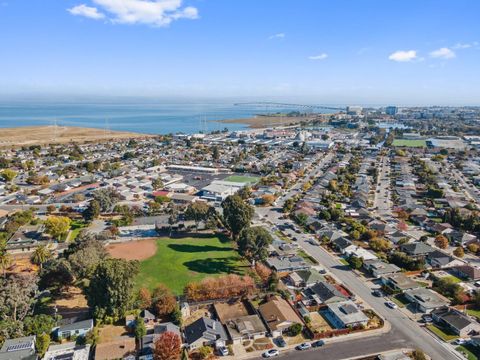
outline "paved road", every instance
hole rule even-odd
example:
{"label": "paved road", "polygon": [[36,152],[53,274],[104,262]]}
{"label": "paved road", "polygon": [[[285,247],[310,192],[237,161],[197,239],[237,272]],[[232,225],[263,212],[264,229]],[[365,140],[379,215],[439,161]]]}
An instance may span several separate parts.
{"label": "paved road", "polygon": [[[320,265],[326,268],[338,279],[342,282],[367,304],[391,324],[391,330],[384,335],[354,340],[348,340],[348,342],[327,344],[325,348],[306,352],[299,354],[289,354],[285,356],[292,359],[317,359],[321,358],[330,359],[341,359],[353,356],[369,355],[376,352],[390,350],[405,347],[420,348],[436,360],[462,359],[449,346],[439,341],[417,323],[411,320],[400,311],[387,308],[384,303],[386,299],[374,297],[368,284],[346,266],[341,264],[336,257],[319,246],[313,245],[306,241],[312,236],[302,233],[297,235],[298,245],[316,259]],[[280,220],[281,213],[272,208],[257,208],[257,212],[261,215],[264,220],[276,224],[284,223],[286,220]],[[284,199],[278,199],[277,204],[283,204]],[[314,171],[318,170],[317,166]]]}

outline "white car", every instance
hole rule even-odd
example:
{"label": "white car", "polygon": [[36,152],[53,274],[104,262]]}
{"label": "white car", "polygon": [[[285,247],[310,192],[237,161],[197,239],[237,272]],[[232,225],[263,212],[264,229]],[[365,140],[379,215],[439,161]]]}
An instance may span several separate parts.
{"label": "white car", "polygon": [[301,344],[296,347],[297,350],[301,350],[301,351],[310,349],[312,347],[310,343],[306,343],[306,342]]}
{"label": "white car", "polygon": [[220,347],[219,346],[218,351],[221,356],[228,356],[229,354],[229,352],[227,348],[225,347]]}
{"label": "white car", "polygon": [[463,345],[468,343],[469,341],[469,339],[458,338],[460,339],[456,339],[453,343],[455,345]]}
{"label": "white car", "polygon": [[265,358],[269,358],[279,356],[279,351],[276,349],[273,349],[266,351],[261,355]]}
{"label": "white car", "polygon": [[397,309],[398,307],[395,303],[388,301],[384,303],[386,304],[385,305],[390,308],[393,309]]}

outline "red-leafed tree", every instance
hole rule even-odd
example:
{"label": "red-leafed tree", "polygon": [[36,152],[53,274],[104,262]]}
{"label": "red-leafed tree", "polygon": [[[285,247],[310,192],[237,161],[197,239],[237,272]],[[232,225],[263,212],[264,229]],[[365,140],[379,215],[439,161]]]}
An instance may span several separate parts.
{"label": "red-leafed tree", "polygon": [[154,354],[154,360],[179,360],[181,353],[181,340],[179,336],[173,332],[167,331],[159,336],[159,338],[155,341]]}

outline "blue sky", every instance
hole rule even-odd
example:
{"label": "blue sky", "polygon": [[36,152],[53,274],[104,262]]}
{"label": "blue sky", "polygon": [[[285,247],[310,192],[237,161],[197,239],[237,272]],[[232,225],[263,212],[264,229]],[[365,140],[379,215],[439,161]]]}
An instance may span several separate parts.
{"label": "blue sky", "polygon": [[480,1],[470,0],[205,0],[0,0],[0,95],[46,94],[123,95],[190,97],[249,97],[261,99],[281,99],[321,103],[398,104],[479,104],[480,94]]}

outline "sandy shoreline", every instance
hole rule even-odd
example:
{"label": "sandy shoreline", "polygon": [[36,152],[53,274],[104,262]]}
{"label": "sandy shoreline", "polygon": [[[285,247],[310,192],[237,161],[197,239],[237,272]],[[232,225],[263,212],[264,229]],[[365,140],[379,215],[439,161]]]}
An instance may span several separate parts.
{"label": "sandy shoreline", "polygon": [[27,126],[29,127],[5,128],[0,128],[0,147],[24,146],[29,145],[60,144],[73,142],[82,143],[93,141],[109,141],[117,139],[142,138],[153,136],[152,135],[129,132],[117,131],[106,131],[102,129],[92,128],[57,126]]}

